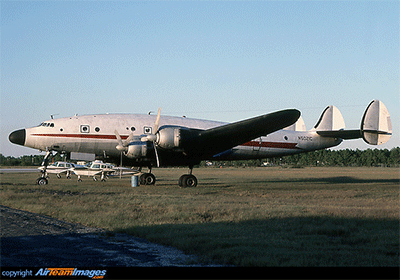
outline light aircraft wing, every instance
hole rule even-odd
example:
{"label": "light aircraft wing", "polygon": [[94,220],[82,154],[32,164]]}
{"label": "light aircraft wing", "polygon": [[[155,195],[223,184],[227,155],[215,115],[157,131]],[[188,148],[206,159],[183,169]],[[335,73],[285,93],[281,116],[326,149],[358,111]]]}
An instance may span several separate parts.
{"label": "light aircraft wing", "polygon": [[224,125],[206,130],[199,131],[197,136],[193,137],[192,153],[200,155],[201,154],[212,155],[223,152],[229,149],[252,140],[258,137],[266,135],[291,125],[295,123],[300,118],[300,111],[293,109],[284,110],[256,117],[233,123]]}
{"label": "light aircraft wing", "polygon": [[[46,172],[52,174],[56,174],[58,175],[69,172],[69,168],[63,169],[52,169],[48,168],[47,170],[46,168]],[[43,171],[44,169],[44,167],[39,167],[38,169]]]}

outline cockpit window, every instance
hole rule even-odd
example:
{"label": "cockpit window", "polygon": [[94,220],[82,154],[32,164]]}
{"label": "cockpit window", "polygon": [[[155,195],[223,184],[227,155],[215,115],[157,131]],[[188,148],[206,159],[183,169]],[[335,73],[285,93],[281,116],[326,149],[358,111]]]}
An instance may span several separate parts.
{"label": "cockpit window", "polygon": [[53,127],[56,125],[54,123],[50,123],[44,122],[42,123],[38,126],[49,127]]}

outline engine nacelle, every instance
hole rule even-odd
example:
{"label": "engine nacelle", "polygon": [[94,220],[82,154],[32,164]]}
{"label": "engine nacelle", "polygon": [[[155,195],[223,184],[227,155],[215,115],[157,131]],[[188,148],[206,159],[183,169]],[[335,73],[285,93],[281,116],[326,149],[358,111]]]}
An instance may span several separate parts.
{"label": "engine nacelle", "polygon": [[156,142],[157,146],[162,148],[165,149],[179,149],[181,145],[181,132],[180,134],[181,129],[180,127],[176,127],[170,126],[172,127],[165,127],[159,130],[156,136]]}
{"label": "engine nacelle", "polygon": [[147,143],[145,142],[140,141],[138,142],[134,142],[129,144],[128,149],[125,153],[125,157],[126,156],[129,158],[139,158],[146,157],[147,155]]}
{"label": "engine nacelle", "polygon": [[156,143],[157,147],[164,149],[172,150],[176,152],[181,152],[186,151],[192,149],[195,145],[195,139],[199,134],[199,130],[176,126],[164,126],[157,132],[156,137]]}

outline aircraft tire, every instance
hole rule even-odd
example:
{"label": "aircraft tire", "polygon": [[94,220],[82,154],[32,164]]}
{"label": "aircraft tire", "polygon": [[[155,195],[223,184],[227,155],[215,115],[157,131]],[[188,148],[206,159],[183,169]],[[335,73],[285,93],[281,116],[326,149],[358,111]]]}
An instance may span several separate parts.
{"label": "aircraft tire", "polygon": [[190,174],[184,174],[186,175],[182,175],[179,179],[179,186],[183,188],[190,187],[197,187],[197,179],[194,175]]}
{"label": "aircraft tire", "polygon": [[46,185],[48,184],[48,180],[46,178],[42,177],[38,178],[36,182],[38,186],[39,185]]}
{"label": "aircraft tire", "polygon": [[156,179],[154,175],[150,173],[145,173],[140,176],[140,184],[143,185],[154,185],[156,181]]}

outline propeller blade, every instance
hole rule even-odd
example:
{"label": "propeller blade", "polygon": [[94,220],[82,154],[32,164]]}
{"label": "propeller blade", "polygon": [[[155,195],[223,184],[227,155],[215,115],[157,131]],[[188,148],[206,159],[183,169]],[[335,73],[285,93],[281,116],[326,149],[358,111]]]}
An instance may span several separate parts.
{"label": "propeller blade", "polygon": [[122,147],[123,145],[122,140],[117,130],[114,131],[114,132],[116,136],[118,142]]}
{"label": "propeller blade", "polygon": [[133,133],[132,132],[126,140],[124,141],[126,141],[125,144],[126,142],[125,146],[128,146],[131,141],[132,141],[134,137]]}
{"label": "propeller blade", "polygon": [[[121,151],[121,152],[126,150],[126,148],[127,144],[124,144],[117,130],[114,131],[114,132],[116,136],[118,143],[118,145],[116,147],[117,150]],[[129,145],[129,142],[128,143]]]}
{"label": "propeller blade", "polygon": [[120,168],[121,166],[119,177],[121,180],[122,176],[122,166],[123,154],[121,150],[120,157]]}
{"label": "propeller blade", "polygon": [[153,146],[155,151],[156,160],[157,164],[157,167],[160,167],[160,163],[158,154],[157,149],[155,144],[153,142]]}
{"label": "propeller blade", "polygon": [[161,111],[161,107],[159,107],[156,120],[153,131],[154,134],[158,131],[160,118]]}
{"label": "propeller blade", "polygon": [[153,144],[154,149],[156,158],[157,167],[160,167],[160,163],[156,145],[157,133],[159,128],[160,119],[161,113],[161,107],[159,107],[156,119],[152,133],[153,134],[144,135],[140,138],[142,142],[152,142]]}

